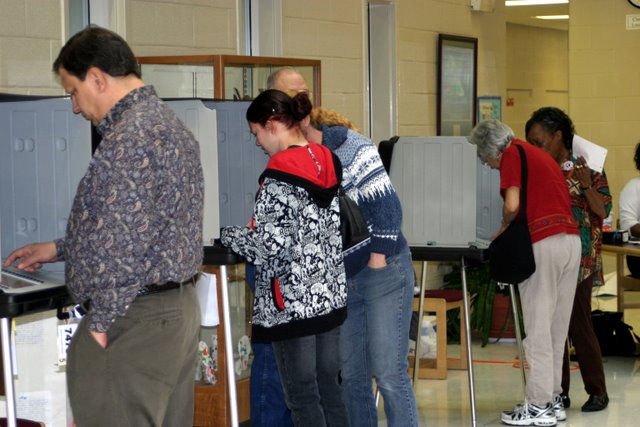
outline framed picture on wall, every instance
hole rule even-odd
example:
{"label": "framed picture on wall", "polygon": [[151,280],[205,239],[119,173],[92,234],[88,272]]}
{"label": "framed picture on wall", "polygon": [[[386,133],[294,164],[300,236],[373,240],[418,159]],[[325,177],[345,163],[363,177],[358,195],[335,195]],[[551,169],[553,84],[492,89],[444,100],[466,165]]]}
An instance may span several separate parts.
{"label": "framed picture on wall", "polygon": [[501,97],[497,96],[479,96],[477,103],[477,122],[490,119],[502,120],[501,109]]}
{"label": "framed picture on wall", "polygon": [[468,135],[475,124],[476,116],[477,70],[477,38],[439,34],[437,52],[438,56],[437,79],[437,134],[447,136],[460,136]]}

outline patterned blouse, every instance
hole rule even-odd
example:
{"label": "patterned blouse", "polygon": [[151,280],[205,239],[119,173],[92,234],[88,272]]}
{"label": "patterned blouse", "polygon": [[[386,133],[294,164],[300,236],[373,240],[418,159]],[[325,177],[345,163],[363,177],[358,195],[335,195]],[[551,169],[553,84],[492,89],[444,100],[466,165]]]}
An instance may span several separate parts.
{"label": "patterned blouse", "polygon": [[[587,199],[580,187],[579,179],[573,177],[574,167],[562,171],[568,184],[571,201],[571,207],[574,217],[579,224],[582,251],[578,282],[579,283],[594,274],[594,286],[600,286],[604,284],[602,269],[601,247],[602,241],[602,220],[590,210]],[[593,186],[603,197],[606,214],[608,215],[612,208],[612,201],[605,172],[598,173],[591,170],[591,177]],[[576,165],[577,158],[573,155],[570,160]]]}
{"label": "patterned blouse", "polygon": [[87,317],[89,331],[106,332],[117,317],[125,314],[141,286],[184,280],[194,275],[202,265],[203,177],[198,144],[193,135],[169,108],[157,96],[152,86],[145,86],[129,93],[114,106],[97,127],[102,139],[77,190],[68,222],[65,239],[56,240],[57,251],[66,262],[66,283],[75,302],[91,301],[91,310]]}

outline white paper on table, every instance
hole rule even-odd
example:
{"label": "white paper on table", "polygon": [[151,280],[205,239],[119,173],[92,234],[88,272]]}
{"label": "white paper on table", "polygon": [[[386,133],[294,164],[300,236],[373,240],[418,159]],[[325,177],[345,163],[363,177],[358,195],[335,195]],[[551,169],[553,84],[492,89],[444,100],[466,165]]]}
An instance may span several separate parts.
{"label": "white paper on table", "polygon": [[16,413],[20,415],[21,418],[25,418],[31,420],[36,420],[44,423],[49,426],[53,424],[53,399],[52,392],[48,390],[39,390],[41,391],[25,392],[19,393],[16,400]]}
{"label": "white paper on table", "polygon": [[599,173],[602,173],[608,150],[605,148],[597,145],[577,135],[574,135],[573,140],[573,152],[576,158],[577,157],[583,156],[589,168]]}
{"label": "white paper on table", "polygon": [[219,318],[217,298],[217,292],[216,275],[202,272],[197,283],[196,288],[201,310],[201,326],[211,327],[219,324]]}

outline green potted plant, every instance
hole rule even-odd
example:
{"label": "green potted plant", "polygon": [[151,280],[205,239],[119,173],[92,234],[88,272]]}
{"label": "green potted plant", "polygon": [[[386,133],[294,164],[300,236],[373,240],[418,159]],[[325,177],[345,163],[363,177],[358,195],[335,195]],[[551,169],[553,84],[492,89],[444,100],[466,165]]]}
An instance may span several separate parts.
{"label": "green potted plant", "polygon": [[[488,343],[491,330],[498,328],[498,337],[503,337],[506,330],[513,325],[513,318],[511,312],[511,307],[507,287],[501,290],[496,283],[489,276],[489,263],[482,263],[466,269],[467,290],[470,296],[470,329],[479,333],[483,347]],[[445,289],[462,289],[460,269],[459,265],[454,265],[452,271],[443,276]],[[452,311],[448,313],[447,326],[448,335],[451,340],[459,340],[460,335],[459,324],[459,311]],[[505,294],[509,303],[506,310],[500,309],[500,318],[494,319],[494,303],[497,297],[502,299]]]}

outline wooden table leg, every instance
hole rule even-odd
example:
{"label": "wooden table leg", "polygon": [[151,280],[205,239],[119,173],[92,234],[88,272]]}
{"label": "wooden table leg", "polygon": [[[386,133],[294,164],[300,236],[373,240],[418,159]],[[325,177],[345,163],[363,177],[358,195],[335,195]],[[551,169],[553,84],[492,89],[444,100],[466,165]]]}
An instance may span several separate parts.
{"label": "wooden table leg", "polygon": [[617,311],[624,313],[624,288],[623,284],[625,276],[625,255],[618,253],[616,256],[616,275],[617,297]]}

